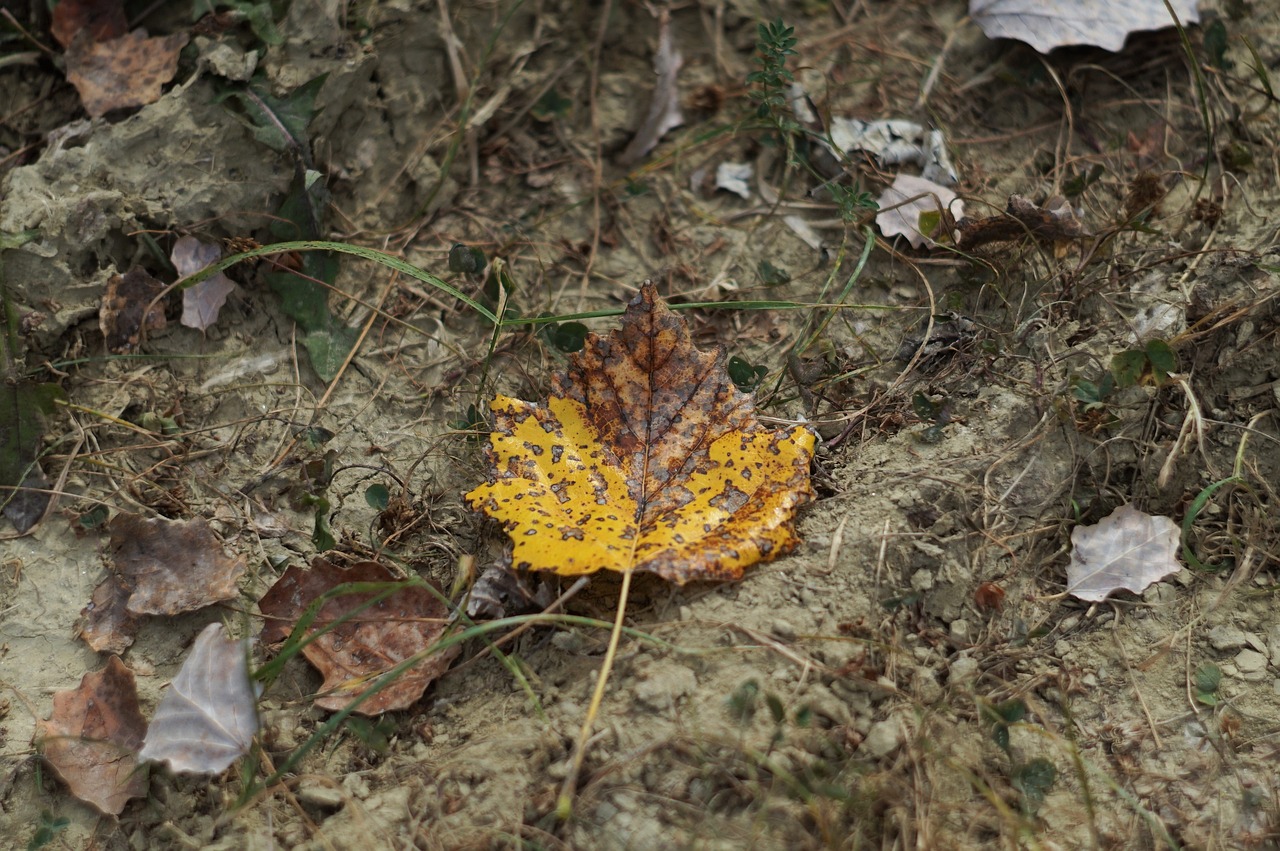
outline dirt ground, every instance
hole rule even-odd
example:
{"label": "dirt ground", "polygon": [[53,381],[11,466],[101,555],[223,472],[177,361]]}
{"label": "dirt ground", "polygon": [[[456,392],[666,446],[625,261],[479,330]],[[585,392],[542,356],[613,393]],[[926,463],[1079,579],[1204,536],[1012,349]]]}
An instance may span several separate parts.
{"label": "dirt ground", "polygon": [[[1204,20],[1225,26],[1226,54],[1213,58],[1204,27],[1188,29],[1198,77],[1175,30],[1133,37],[1123,53],[1068,48],[1042,58],[1023,45],[985,39],[958,2],[765,3],[701,0],[671,10],[684,123],[630,168],[617,162],[647,111],[659,20],[644,3],[487,0],[473,3],[293,1],[269,50],[244,26],[191,39],[174,83],[157,103],[90,122],[52,60],[0,65],[0,233],[39,229],[38,239],[0,255],[4,283],[22,326],[26,368],[64,387],[69,403],[49,425],[44,466],[61,497],[32,533],[0,542],[1,834],[16,848],[61,818],[49,848],[762,848],[1263,848],[1280,846],[1280,616],[1280,380],[1279,103],[1266,89],[1280,61],[1280,12],[1258,0],[1204,4]],[[509,648],[508,666],[470,647],[418,704],[371,732],[344,729],[309,754],[289,781],[234,807],[247,780],[235,768],[212,780],[152,771],[149,794],[113,819],[75,800],[41,763],[32,737],[53,696],[105,662],[76,637],[76,621],[106,569],[103,533],[77,528],[91,508],[207,520],[250,565],[240,603],[147,622],[126,655],[148,715],[202,627],[215,619],[255,635],[254,603],[286,567],[314,557],[312,512],[290,498],[306,449],[283,453],[301,428],[327,428],[335,465],[328,518],[340,550],[365,557],[390,537],[385,556],[453,587],[461,566],[487,567],[502,556],[503,537],[461,499],[485,474],[479,441],[456,426],[496,392],[542,400],[564,357],[541,336],[515,327],[490,346],[491,325],[459,303],[376,264],[344,256],[332,307],[351,327],[367,328],[357,358],[327,387],[257,266],[235,267],[236,292],[206,334],[169,321],[134,357],[108,357],[97,317],[106,279],[139,264],[161,275],[148,241],[167,251],[179,235],[273,241],[267,230],[294,173],[290,159],[262,144],[221,88],[256,67],[279,95],[327,73],[309,129],[315,165],[332,195],[327,237],[390,251],[483,299],[484,280],[447,270],[450,247],[461,242],[506,265],[512,305],[526,316],[619,308],[648,277],[671,302],[765,299],[848,305],[841,310],[688,310],[697,340],[769,369],[758,396],[766,417],[810,420],[822,436],[798,550],[724,586],[642,583],[627,622],[660,642],[624,639],[570,821],[556,819],[555,800],[609,633],[573,625],[530,630]],[[1021,236],[968,254],[879,239],[847,294],[871,217],[848,222],[812,174],[795,167],[746,94],[759,23],[780,16],[797,30],[796,77],[823,116],[917,119],[945,131],[970,216],[1002,212],[1010,196],[1068,196],[1088,236],[1054,243]],[[1143,593],[1088,604],[1064,595],[1071,530],[1128,503],[1183,524],[1194,563]],[[320,678],[298,660],[261,700],[264,754],[278,764],[328,717],[310,704]],[[1179,357],[1172,379],[1118,389],[1089,411],[1077,390],[1155,334]],[[617,583],[598,580],[570,604],[571,613],[612,621]],[[714,188],[723,162],[753,164],[748,198]],[[870,160],[848,166],[853,185],[877,195],[894,175]],[[376,482],[404,501],[389,529],[363,495]],[[142,21],[153,34],[191,26],[185,3]],[[1212,701],[1197,695],[1197,672],[1214,664],[1223,675]],[[822,238],[816,248],[787,220],[800,218]],[[795,349],[827,317],[810,348]],[[174,434],[147,427],[172,417]]]}

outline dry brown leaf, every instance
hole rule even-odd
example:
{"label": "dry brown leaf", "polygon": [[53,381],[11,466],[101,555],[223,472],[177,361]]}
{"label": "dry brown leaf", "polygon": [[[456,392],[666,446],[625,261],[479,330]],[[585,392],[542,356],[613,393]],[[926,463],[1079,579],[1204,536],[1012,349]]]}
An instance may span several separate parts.
{"label": "dry brown leaf", "polygon": [[227,556],[221,541],[202,517],[182,522],[120,513],[109,522],[110,548],[115,570],[95,590],[91,603],[82,612],[81,637],[95,649],[109,649],[116,653],[132,644],[137,615],[170,615],[191,611],[237,596],[236,583],[247,567],[244,559]]}
{"label": "dry brown leaf", "polygon": [[[969,0],[970,15],[989,38],[1010,38],[1024,41],[1043,54],[1058,47],[1073,45],[1094,45],[1110,51],[1120,51],[1129,33],[1161,29],[1175,25],[1163,0],[1037,0]],[[1169,0],[1181,24],[1189,24],[1199,22],[1198,0]]]}
{"label": "dry brown leaf", "polygon": [[115,656],[111,656],[102,672],[85,674],[78,689],[54,693],[51,718],[38,724],[44,758],[76,797],[111,815],[119,814],[129,799],[147,793],[147,772],[141,769],[136,753],[142,744],[147,725],[140,711],[133,673]]}
{"label": "dry brown leaf", "polygon": [[158,100],[163,86],[171,80],[177,71],[178,55],[189,39],[187,32],[160,37],[148,37],[143,29],[139,29],[116,38],[105,41],[95,41],[90,38],[76,38],[68,49],[66,56],[67,78],[76,88],[86,112],[95,119],[112,110],[145,105]]}
{"label": "dry brown leaf", "polygon": [[60,0],[52,11],[51,33],[63,48],[69,48],[78,37],[94,41],[107,41],[124,35],[128,29],[127,19],[122,0]]}
{"label": "dry brown leaf", "polygon": [[[360,562],[347,569],[317,557],[309,570],[291,566],[258,603],[267,621],[260,635],[262,642],[273,645],[285,640],[308,607],[322,595],[346,583],[397,583],[402,586],[380,601],[362,609],[306,645],[302,652],[325,678],[315,705],[333,711],[345,709],[380,675],[437,642],[447,626],[448,609],[438,594],[420,583],[398,578],[389,568],[376,562]],[[459,649],[456,644],[423,660],[354,709],[359,714],[374,715],[409,707],[420,698],[428,685],[446,671]],[[308,635],[320,630],[379,596],[385,588],[340,594],[323,603]]]}
{"label": "dry brown leaf", "polygon": [[99,322],[109,353],[120,354],[135,352],[139,346],[143,332],[163,329],[166,323],[163,301],[152,303],[165,287],[138,266],[123,275],[115,275],[109,278],[100,308]]}
{"label": "dry brown leaf", "polygon": [[1177,524],[1168,517],[1149,515],[1126,503],[1093,526],[1078,526],[1071,532],[1072,548],[1071,561],[1067,569],[1067,593],[1086,601],[1099,602],[1118,589],[1140,593],[1155,582],[1181,569],[1177,554],[1180,536]]}
{"label": "dry brown leaf", "polygon": [[473,506],[502,521],[513,543],[513,564],[517,569],[550,570],[567,576],[604,570],[647,570],[675,582],[739,579],[747,566],[788,551],[798,540],[793,529],[796,509],[813,497],[808,474],[815,441],[811,430],[801,425],[773,432],[757,421],[752,397],[739,391],[727,375],[723,354],[697,351],[685,323],[667,308],[648,281],[624,314],[620,329],[607,335],[589,334],[582,351],[570,356],[567,373],[553,377],[553,394],[545,407],[503,396],[494,399],[495,426],[488,452],[491,480],[467,494]]}

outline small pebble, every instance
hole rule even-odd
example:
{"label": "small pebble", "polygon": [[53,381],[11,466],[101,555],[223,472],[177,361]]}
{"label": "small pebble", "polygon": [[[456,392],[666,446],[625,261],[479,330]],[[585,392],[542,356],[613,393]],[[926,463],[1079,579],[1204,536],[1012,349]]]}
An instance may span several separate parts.
{"label": "small pebble", "polygon": [[885,757],[898,748],[903,739],[903,732],[902,725],[899,719],[894,716],[884,720],[873,723],[868,731],[862,746],[875,758]]}
{"label": "small pebble", "polygon": [[1243,647],[1247,639],[1245,632],[1237,627],[1226,625],[1218,625],[1208,631],[1207,637],[1212,647],[1216,650],[1223,651],[1237,649]]}

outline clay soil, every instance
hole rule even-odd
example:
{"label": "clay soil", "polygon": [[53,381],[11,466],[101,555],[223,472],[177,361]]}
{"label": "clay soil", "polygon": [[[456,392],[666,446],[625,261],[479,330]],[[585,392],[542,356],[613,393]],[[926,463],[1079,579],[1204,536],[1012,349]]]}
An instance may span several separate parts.
{"label": "clay soil", "polygon": [[[41,524],[0,544],[0,844],[19,848],[57,821],[47,848],[375,849],[1266,848],[1280,843],[1280,583],[1280,248],[1278,230],[1280,104],[1268,89],[1280,60],[1280,15],[1265,1],[1204,4],[1227,38],[1219,54],[1205,26],[1133,36],[1122,53],[1067,48],[1048,56],[982,35],[959,2],[687,3],[670,10],[683,123],[643,157],[622,165],[654,89],[659,20],[644,3],[488,0],[472,3],[293,1],[278,24],[284,43],[266,47],[245,24],[192,37],[174,81],[156,103],[89,121],[55,60],[37,54],[0,66],[0,233],[39,232],[0,257],[10,311],[20,319],[22,373],[63,386],[68,403],[46,425],[43,465],[59,496]],[[800,547],[729,585],[641,583],[627,623],[653,640],[624,639],[569,821],[556,818],[555,799],[603,657],[609,630],[567,623],[525,631],[498,661],[477,641],[413,708],[328,735],[285,780],[237,806],[250,778],[235,769],[213,779],[151,772],[149,793],[110,818],[75,800],[42,763],[34,730],[61,691],[106,662],[76,637],[77,619],[108,567],[104,532],[82,521],[94,508],[176,518],[205,517],[249,566],[238,602],[146,623],[126,655],[148,716],[203,625],[220,619],[237,635],[257,635],[256,601],[285,568],[314,558],[314,510],[295,499],[304,463],[333,452],[327,519],[342,554],[381,557],[456,590],[503,556],[503,536],[461,499],[485,474],[480,438],[465,426],[495,392],[541,400],[565,355],[527,326],[493,327],[457,300],[375,263],[344,256],[330,308],[362,336],[358,353],[331,383],[320,379],[259,263],[233,268],[237,289],[207,333],[170,321],[127,357],[108,354],[98,316],[106,279],[139,265],[171,283],[161,260],[180,235],[273,242],[269,228],[295,173],[295,159],[261,144],[237,102],[218,95],[252,72],[280,97],[326,73],[309,128],[311,163],[330,193],[324,237],[389,251],[493,305],[484,276],[448,271],[452,246],[474,246],[505,275],[507,306],[527,317],[620,308],[647,278],[672,302],[768,299],[822,307],[685,311],[698,342],[768,369],[757,395],[764,416],[811,422],[822,438],[813,471],[818,497],[799,516]],[[1023,234],[967,252],[882,239],[866,210],[843,211],[747,95],[759,23],[780,16],[797,30],[792,68],[821,117],[911,119],[944,130],[970,217],[996,215],[1014,194],[1038,204],[1060,194],[1077,210],[1084,236],[1052,241]],[[1183,570],[1143,592],[1087,604],[1065,594],[1071,530],[1128,503],[1186,526]],[[259,781],[329,717],[311,705],[320,678],[298,659],[261,699]],[[1090,408],[1080,389],[1153,337],[1168,341],[1179,361],[1172,377],[1119,388]],[[793,149],[836,185],[878,195],[898,169],[860,156],[824,172],[817,150]],[[599,579],[570,602],[569,613],[611,622],[618,583]],[[140,23],[156,34],[191,26],[188,4],[158,4]],[[715,187],[721,163],[751,164],[746,198]],[[371,484],[387,486],[392,508],[380,513],[364,497]],[[1210,695],[1198,677],[1214,666],[1222,679]]]}

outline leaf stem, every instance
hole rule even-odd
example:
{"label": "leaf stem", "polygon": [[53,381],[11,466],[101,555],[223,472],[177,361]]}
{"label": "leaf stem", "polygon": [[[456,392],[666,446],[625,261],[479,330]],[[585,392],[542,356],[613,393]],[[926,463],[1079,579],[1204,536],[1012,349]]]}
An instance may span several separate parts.
{"label": "leaf stem", "polygon": [[620,640],[634,567],[629,567],[624,570],[615,619],[608,646],[597,681],[594,693],[576,742],[570,766],[561,788],[556,807],[557,819],[567,821],[572,814],[573,800],[578,778],[585,756],[587,745],[595,719],[602,703],[606,686],[613,665]]}

